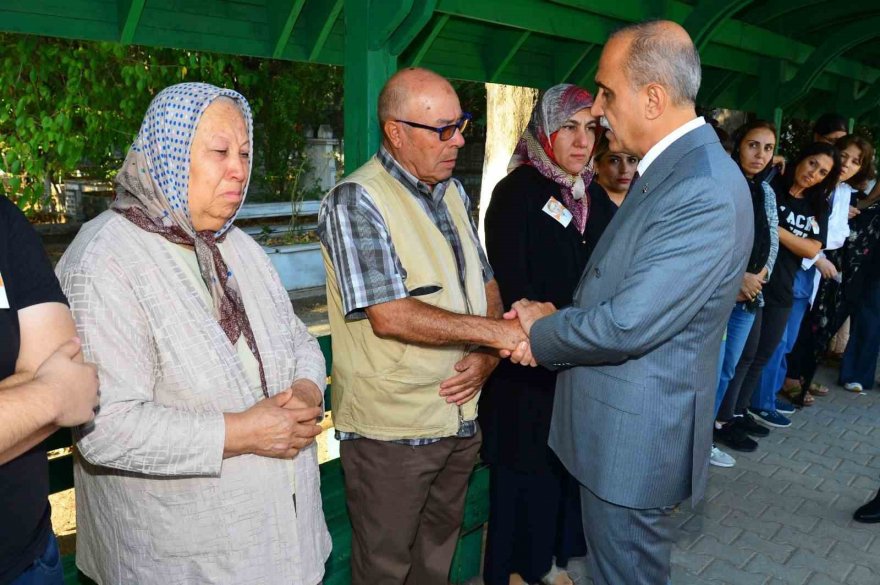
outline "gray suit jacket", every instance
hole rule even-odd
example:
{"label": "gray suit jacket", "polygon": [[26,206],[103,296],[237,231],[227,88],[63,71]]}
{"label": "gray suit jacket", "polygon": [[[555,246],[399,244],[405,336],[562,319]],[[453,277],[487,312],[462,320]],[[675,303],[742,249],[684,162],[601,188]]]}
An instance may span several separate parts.
{"label": "gray suit jacket", "polygon": [[535,323],[531,331],[533,352],[540,364],[559,370],[549,444],[573,475],[600,498],[630,508],[652,508],[677,504],[692,495],[696,502],[703,496],[707,477],[720,341],[739,289],[752,244],[754,223],[749,191],[742,173],[721,147],[713,129],[706,124],[681,137],[660,154],[637,181],[600,240],[574,294],[573,305]]}

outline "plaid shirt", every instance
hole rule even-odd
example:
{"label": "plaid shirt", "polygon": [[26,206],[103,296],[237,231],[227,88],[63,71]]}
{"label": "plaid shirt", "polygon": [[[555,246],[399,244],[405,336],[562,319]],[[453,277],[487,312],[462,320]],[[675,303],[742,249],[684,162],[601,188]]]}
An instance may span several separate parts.
{"label": "plaid shirt", "polygon": [[[366,318],[365,307],[411,296],[405,285],[406,271],[398,257],[384,221],[370,196],[362,186],[354,183],[344,183],[335,187],[326,197],[321,205],[317,231],[321,241],[329,253],[336,272],[346,319],[357,320]],[[464,289],[465,275],[463,245],[443,199],[450,182],[454,182],[466,208],[470,210],[470,202],[462,185],[453,178],[431,187],[420,181],[396,162],[383,146],[376,155],[383,167],[412,194],[449,243],[454,253],[460,282]],[[476,246],[482,266],[484,282],[489,282],[494,276],[477,235],[476,226],[471,222],[470,245]],[[470,437],[476,434],[476,421],[462,421],[457,437]],[[395,440],[395,442],[415,446],[435,443],[441,438]],[[338,440],[357,439],[360,435],[336,431]]]}

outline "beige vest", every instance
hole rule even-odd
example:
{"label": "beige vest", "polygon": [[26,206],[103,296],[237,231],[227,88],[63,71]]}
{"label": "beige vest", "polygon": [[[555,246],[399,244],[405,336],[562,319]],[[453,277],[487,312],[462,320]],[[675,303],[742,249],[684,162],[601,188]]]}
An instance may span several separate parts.
{"label": "beige vest", "polygon": [[[455,374],[454,366],[466,353],[466,346],[428,347],[379,338],[374,334],[368,319],[346,321],[336,274],[327,250],[322,249],[327,278],[328,310],[332,336],[332,414],[336,429],[380,440],[445,437],[455,435],[462,420],[476,419],[476,398],[460,407],[447,403],[439,394],[439,383]],[[481,262],[476,247],[472,245],[471,226],[467,211],[453,182],[443,197],[463,246],[466,271],[466,294],[460,286],[454,254],[450,245],[410,191],[387,172],[375,157],[344,180],[361,185],[371,197],[384,221],[400,261],[406,272],[405,285],[409,291],[428,286],[441,287],[437,292],[416,297],[421,301],[450,311],[485,316],[487,307]]]}

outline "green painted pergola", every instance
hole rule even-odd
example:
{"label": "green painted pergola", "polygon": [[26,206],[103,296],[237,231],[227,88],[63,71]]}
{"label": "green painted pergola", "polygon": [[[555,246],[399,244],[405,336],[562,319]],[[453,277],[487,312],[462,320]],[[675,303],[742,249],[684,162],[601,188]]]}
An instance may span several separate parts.
{"label": "green painted pergola", "polygon": [[807,119],[829,109],[865,121],[880,121],[880,42],[880,3],[875,0],[474,0],[0,0],[0,31],[206,51],[344,66],[345,159],[355,166],[375,152],[379,137],[375,113],[376,98],[383,83],[397,68],[413,65],[425,66],[451,78],[543,88],[564,81],[591,87],[601,47],[610,32],[625,24],[652,18],[668,18],[686,26],[700,49],[704,71],[699,103],[707,107],[724,107],[757,112],[760,116],[779,119],[783,111]]}

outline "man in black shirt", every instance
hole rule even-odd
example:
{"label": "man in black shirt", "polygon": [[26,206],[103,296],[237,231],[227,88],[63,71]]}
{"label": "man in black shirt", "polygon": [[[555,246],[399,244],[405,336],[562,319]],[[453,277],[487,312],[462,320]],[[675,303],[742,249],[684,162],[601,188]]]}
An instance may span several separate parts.
{"label": "man in black shirt", "polygon": [[36,233],[24,216],[7,198],[0,196],[0,585],[54,585],[63,583],[59,554],[50,521],[48,467],[45,449],[40,446],[41,442],[61,426],[73,426],[90,422],[97,404],[97,374],[94,366],[82,363],[79,340],[75,338],[75,327],[66,302]]}

